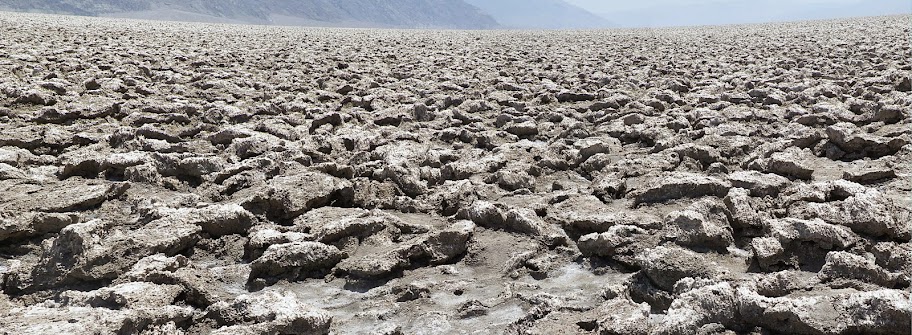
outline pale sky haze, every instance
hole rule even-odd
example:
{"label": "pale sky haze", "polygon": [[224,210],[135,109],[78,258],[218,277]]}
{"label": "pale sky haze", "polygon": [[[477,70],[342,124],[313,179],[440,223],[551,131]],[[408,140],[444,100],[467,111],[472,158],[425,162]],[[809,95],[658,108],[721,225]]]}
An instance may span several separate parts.
{"label": "pale sky haze", "polygon": [[610,0],[564,0],[567,2],[600,15],[619,26],[628,27],[655,26],[702,25],[748,23],[836,18],[843,17],[912,13],[912,1],[908,0],[638,0],[632,1]]}

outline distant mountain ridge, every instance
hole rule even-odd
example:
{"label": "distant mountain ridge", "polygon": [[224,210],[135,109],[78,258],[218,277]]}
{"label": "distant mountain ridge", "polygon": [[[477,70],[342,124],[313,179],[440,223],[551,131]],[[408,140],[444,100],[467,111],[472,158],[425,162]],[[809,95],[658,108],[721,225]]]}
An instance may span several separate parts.
{"label": "distant mountain ridge", "polygon": [[337,25],[341,23],[356,26],[426,28],[487,29],[500,27],[493,18],[461,0],[223,0],[219,1],[203,0],[0,0],[0,9],[23,11],[81,15],[172,19],[176,13],[184,13],[191,17],[208,17],[212,21],[218,21],[263,24],[273,24],[277,19],[283,23],[307,22],[313,25]]}
{"label": "distant mountain ridge", "polygon": [[562,0],[465,0],[466,2],[479,8],[491,16],[506,28],[521,28],[563,29],[606,28],[615,25],[604,18],[579,7],[570,4]]}

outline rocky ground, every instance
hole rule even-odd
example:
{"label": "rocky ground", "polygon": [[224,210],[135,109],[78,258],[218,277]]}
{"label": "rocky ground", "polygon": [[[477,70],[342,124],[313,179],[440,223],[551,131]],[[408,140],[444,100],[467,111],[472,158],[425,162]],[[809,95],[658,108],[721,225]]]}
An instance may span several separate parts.
{"label": "rocky ground", "polygon": [[148,22],[1,13],[0,26],[0,334],[574,334],[910,334],[910,317],[912,152],[909,16],[782,24],[654,30],[566,32],[335,30]]}

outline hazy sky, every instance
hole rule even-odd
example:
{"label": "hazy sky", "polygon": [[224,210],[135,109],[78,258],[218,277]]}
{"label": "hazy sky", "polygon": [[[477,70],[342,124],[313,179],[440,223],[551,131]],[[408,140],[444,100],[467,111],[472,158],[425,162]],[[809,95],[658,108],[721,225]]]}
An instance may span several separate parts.
{"label": "hazy sky", "polygon": [[745,23],[845,17],[907,13],[912,12],[912,1],[908,0],[637,0],[633,1],[621,0],[564,0],[568,2],[603,16],[621,26],[664,26]]}

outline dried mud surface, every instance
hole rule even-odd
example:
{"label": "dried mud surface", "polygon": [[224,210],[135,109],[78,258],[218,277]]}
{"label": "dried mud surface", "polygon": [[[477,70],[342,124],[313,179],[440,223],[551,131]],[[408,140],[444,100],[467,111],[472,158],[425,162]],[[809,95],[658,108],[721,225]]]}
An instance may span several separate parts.
{"label": "dried mud surface", "polygon": [[0,28],[0,334],[324,334],[910,334],[910,242],[910,60],[908,16],[748,26],[572,32],[337,30],[169,23],[1,13]]}

